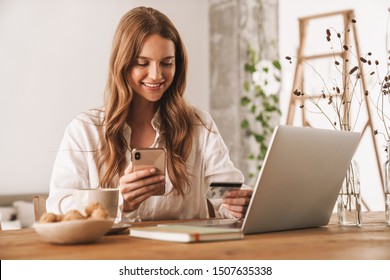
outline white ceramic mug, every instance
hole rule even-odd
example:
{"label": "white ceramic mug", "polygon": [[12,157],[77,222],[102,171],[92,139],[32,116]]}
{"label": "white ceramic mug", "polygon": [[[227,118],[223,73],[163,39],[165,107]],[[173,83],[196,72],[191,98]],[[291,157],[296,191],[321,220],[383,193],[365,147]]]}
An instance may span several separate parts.
{"label": "white ceramic mug", "polygon": [[61,206],[62,202],[67,198],[71,197],[74,199],[75,207],[81,213],[85,216],[85,208],[88,204],[93,203],[99,202],[105,207],[109,214],[110,218],[116,218],[118,209],[118,205],[119,189],[101,188],[97,188],[95,189],[78,189],[74,190],[72,194],[69,194],[61,198],[58,204],[59,211],[62,215],[63,213]]}

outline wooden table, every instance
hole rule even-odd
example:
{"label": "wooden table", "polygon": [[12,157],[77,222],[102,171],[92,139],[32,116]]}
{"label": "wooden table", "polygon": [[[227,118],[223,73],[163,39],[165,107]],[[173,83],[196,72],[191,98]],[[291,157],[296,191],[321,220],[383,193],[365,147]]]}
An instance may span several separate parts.
{"label": "wooden table", "polygon": [[127,259],[150,260],[154,259],[177,260],[205,260],[216,259],[232,260],[236,259],[247,260],[253,260],[266,259],[270,260],[291,259],[303,260],[308,259],[314,260],[335,259],[390,260],[390,228],[384,224],[384,212],[363,213],[363,227],[338,227],[334,215],[327,226],[319,228],[247,235],[242,240],[232,241],[185,244],[132,238],[126,233],[105,236],[95,243],[78,245],[54,245],[43,242],[33,229],[0,231],[0,260],[31,259],[70,259],[74,260],[83,259],[95,260],[100,259]]}

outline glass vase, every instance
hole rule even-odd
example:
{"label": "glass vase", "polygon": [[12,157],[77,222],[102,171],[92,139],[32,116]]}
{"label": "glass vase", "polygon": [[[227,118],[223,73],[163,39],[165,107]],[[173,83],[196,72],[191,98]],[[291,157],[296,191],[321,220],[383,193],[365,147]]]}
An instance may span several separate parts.
{"label": "glass vase", "polygon": [[358,163],[354,160],[352,160],[348,169],[341,189],[338,197],[337,206],[338,221],[339,225],[344,226],[362,226],[361,205],[361,199],[359,171]]}
{"label": "glass vase", "polygon": [[387,143],[386,152],[387,150],[387,159],[384,165],[384,179],[385,197],[385,221],[388,227],[389,225],[390,227],[390,139]]}

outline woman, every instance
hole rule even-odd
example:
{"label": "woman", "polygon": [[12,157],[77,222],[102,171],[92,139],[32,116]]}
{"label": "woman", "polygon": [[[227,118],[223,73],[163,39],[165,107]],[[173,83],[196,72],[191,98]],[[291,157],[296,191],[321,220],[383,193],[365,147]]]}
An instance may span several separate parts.
{"label": "woman", "polygon": [[[204,196],[211,181],[243,182],[242,173],[234,167],[229,157],[227,148],[209,114],[188,105],[183,98],[186,84],[187,64],[187,55],[178,31],[166,16],[153,8],[137,7],[123,16],[115,34],[110,62],[105,104],[103,110],[92,110],[81,114],[70,123],[66,131],[54,165],[47,207],[49,211],[57,212],[59,198],[76,188],[119,187],[123,199],[122,208],[122,220],[134,220],[138,215],[144,220],[205,218],[208,214]],[[132,172],[130,153],[131,149],[144,147],[164,147],[167,152],[167,177],[161,176],[148,169]],[[229,198],[213,201],[215,210],[223,217],[244,217],[251,194],[251,190],[239,190],[231,193]],[[162,196],[154,196],[155,192],[165,183],[166,193]],[[70,200],[63,209],[73,207]]]}

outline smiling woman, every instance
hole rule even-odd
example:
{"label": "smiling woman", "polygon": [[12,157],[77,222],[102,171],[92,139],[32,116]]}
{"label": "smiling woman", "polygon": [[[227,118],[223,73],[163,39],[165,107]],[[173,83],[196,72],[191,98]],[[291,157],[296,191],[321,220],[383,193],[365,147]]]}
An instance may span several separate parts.
{"label": "smiling woman", "polygon": [[137,97],[141,97],[138,102],[142,102],[142,100],[153,102],[158,101],[166,90],[171,86],[175,73],[175,46],[172,41],[166,39],[156,34],[152,34],[146,38],[141,51],[137,57],[129,76],[129,84],[137,94],[133,97],[132,104],[134,108],[137,101]]}
{"label": "smiling woman", "polygon": [[[229,157],[229,152],[211,116],[206,112],[191,105],[184,99],[187,77],[188,57],[182,40],[176,28],[168,17],[156,9],[143,7],[137,7],[126,13],[120,21],[115,36],[109,66],[109,70],[104,107],[80,114],[68,125],[54,165],[47,207],[50,212],[56,212],[59,199],[66,193],[75,189],[90,188],[120,188],[121,216],[123,221],[145,220],[206,218],[208,212],[204,196],[211,182],[244,182],[243,174],[233,164]],[[167,167],[166,176],[157,173],[155,168],[134,169],[131,159],[131,150],[136,148],[164,148],[167,153]],[[242,218],[245,214],[252,191],[238,191],[233,198],[216,200],[212,202],[220,216]],[[166,192],[163,196],[156,193],[165,185]],[[70,201],[64,211],[74,207]]]}

